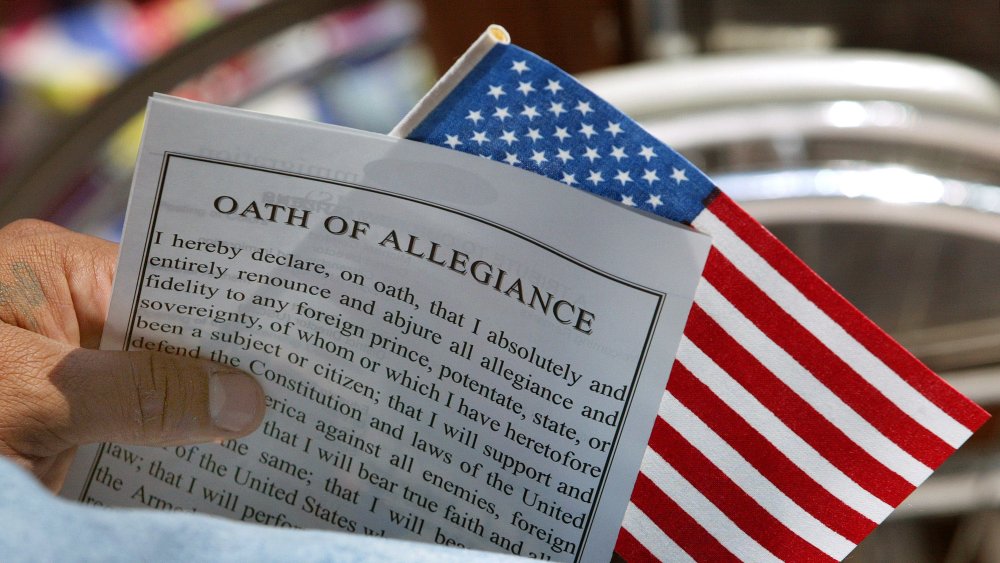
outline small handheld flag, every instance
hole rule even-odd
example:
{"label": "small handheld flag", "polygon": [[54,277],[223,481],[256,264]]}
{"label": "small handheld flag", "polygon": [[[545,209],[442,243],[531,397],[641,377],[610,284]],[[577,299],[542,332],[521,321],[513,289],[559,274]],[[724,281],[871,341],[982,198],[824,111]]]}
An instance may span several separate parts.
{"label": "small handheld flag", "polygon": [[986,420],[988,415],[930,371],[847,302],[690,163],[560,69],[536,55],[510,44],[503,29],[492,25],[394,131],[395,135],[494,159],[691,226],[713,237],[713,243],[615,549],[628,560],[841,560]]}

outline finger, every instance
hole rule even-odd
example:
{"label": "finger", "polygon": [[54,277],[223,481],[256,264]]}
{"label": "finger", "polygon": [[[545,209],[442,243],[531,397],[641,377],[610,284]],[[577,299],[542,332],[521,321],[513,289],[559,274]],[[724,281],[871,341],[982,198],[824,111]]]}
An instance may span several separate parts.
{"label": "finger", "polygon": [[[235,369],[208,361],[143,351],[134,352],[98,351],[67,347],[22,330],[13,340],[31,340],[35,353],[25,356],[28,365],[18,374],[4,378],[6,386],[19,385],[20,389],[0,389],[5,394],[12,391],[20,404],[0,417],[24,422],[20,432],[13,436],[7,432],[11,445],[25,455],[42,456],[52,455],[75,445],[105,441],[154,446],[211,441],[246,435],[259,426],[264,414],[264,394],[258,383],[251,377]],[[39,353],[42,343],[48,345],[49,353]],[[3,420],[0,424],[11,428],[10,420]],[[52,354],[52,347],[63,349]],[[7,327],[6,333],[17,330]]]}
{"label": "finger", "polygon": [[79,349],[66,356],[52,378],[53,384],[65,394],[75,423],[69,433],[76,444],[100,441],[115,441],[145,445],[166,445],[208,441],[246,435],[258,426],[264,414],[264,392],[253,378],[237,370],[207,361],[150,352],[126,352],[92,351]]}
{"label": "finger", "polygon": [[117,254],[117,245],[101,239],[76,233],[46,222],[34,220],[20,220],[3,227],[0,233],[0,319],[70,344],[94,347],[98,345],[109,301]]}

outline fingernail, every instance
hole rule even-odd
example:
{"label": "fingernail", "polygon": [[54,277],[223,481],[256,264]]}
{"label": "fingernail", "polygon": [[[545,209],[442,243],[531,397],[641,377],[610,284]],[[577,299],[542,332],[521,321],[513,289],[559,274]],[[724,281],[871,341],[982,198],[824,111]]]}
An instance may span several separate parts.
{"label": "fingernail", "polygon": [[259,416],[262,403],[260,387],[252,378],[240,372],[218,370],[211,375],[209,383],[209,401],[210,415],[215,426],[228,431],[237,432],[248,432],[254,429]]}

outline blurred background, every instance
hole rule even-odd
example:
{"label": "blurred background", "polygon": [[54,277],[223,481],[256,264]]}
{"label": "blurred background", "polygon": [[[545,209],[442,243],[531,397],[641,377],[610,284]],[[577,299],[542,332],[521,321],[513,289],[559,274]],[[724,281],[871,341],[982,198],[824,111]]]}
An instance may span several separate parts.
{"label": "blurred background", "polygon": [[[995,415],[1000,414],[1000,77],[1000,6],[996,0],[870,0],[866,2],[773,0],[580,0],[460,2],[441,0],[150,0],[32,1],[0,0],[0,226],[18,217],[39,217],[116,241],[120,232],[146,99],[153,91],[386,133],[490,22],[504,24],[517,43],[564,67],[706,171],[827,280],[925,362]],[[849,561],[1000,561],[1000,425],[991,421],[852,554]]]}

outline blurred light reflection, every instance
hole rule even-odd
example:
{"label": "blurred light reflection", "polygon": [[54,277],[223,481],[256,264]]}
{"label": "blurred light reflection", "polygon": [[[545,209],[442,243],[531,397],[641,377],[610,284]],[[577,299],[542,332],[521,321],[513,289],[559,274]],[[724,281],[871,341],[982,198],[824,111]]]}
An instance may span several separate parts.
{"label": "blurred light reflection", "polygon": [[788,198],[829,197],[864,198],[897,204],[939,204],[972,208],[981,211],[1000,214],[1000,191],[994,186],[947,178],[941,178],[900,166],[860,166],[852,169],[800,169],[744,173],[719,174],[714,177],[718,184],[725,186],[728,194],[740,201],[757,201]]}

